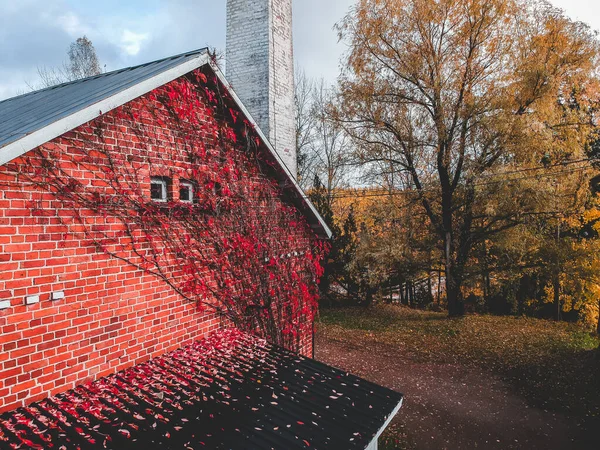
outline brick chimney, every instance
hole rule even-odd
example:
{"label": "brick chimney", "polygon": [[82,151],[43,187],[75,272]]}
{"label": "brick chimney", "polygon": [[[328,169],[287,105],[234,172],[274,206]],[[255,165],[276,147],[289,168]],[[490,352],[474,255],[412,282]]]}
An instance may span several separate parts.
{"label": "brick chimney", "polygon": [[297,175],[295,123],[293,47],[292,34],[292,0],[227,0],[227,11],[226,76],[235,91],[276,150],[294,177]]}

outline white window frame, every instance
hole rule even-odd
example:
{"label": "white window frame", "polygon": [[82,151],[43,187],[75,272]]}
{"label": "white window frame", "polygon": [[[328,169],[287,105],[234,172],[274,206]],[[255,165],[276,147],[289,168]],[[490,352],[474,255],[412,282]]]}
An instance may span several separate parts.
{"label": "white window frame", "polygon": [[161,198],[159,199],[151,198],[153,202],[154,201],[159,202],[163,202],[163,203],[168,201],[168,180],[163,177],[151,177],[151,188],[153,184],[154,185],[160,185],[161,187]]}
{"label": "white window frame", "polygon": [[[189,203],[194,203],[194,194],[195,196],[194,187],[194,183],[191,182],[186,180],[182,180],[181,182],[180,180],[180,187],[179,192],[180,198],[178,199],[182,202]],[[181,196],[181,188],[183,187],[187,187],[190,193],[190,199],[182,199]]]}

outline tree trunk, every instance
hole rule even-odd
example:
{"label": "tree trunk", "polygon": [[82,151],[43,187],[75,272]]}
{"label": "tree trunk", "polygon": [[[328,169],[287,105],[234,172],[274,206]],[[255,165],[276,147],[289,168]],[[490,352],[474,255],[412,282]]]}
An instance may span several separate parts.
{"label": "tree trunk", "polygon": [[[599,315],[597,325],[597,333],[600,337],[600,300],[599,298],[598,305]],[[596,358],[600,359],[600,341],[596,352]]]}
{"label": "tree trunk", "polygon": [[491,291],[489,270],[488,261],[488,251],[485,239],[482,244],[483,250],[482,260],[483,264],[482,282],[483,292],[483,296],[484,304],[488,309],[489,305],[489,298]]}
{"label": "tree trunk", "polygon": [[445,251],[445,259],[446,287],[448,307],[448,313],[450,317],[456,317],[464,315],[464,306],[461,289],[461,280],[457,273],[459,268],[455,263],[452,257],[451,240],[451,233],[446,233]]}
{"label": "tree trunk", "polygon": [[437,304],[440,305],[441,303],[441,271],[442,273],[441,268],[440,269],[438,272],[438,277],[437,296]]}
{"label": "tree trunk", "polygon": [[561,321],[561,315],[560,292],[561,287],[560,280],[560,273],[555,273],[552,280],[553,284],[554,296],[554,304],[556,315],[556,321]]}
{"label": "tree trunk", "polygon": [[[600,300],[599,298],[598,306],[599,316],[597,326],[597,334],[600,335]],[[600,345],[599,348],[600,350]]]}
{"label": "tree trunk", "polygon": [[428,275],[427,281],[428,291],[429,296],[428,301],[433,304],[434,298],[432,282],[432,274],[429,270]]}
{"label": "tree trunk", "polygon": [[321,299],[327,299],[330,307],[332,304],[331,297],[329,296],[330,290],[330,270],[327,266],[329,265],[327,264],[323,275],[320,281],[319,288],[321,295]]}
{"label": "tree trunk", "polygon": [[482,281],[481,279],[482,285],[483,297],[483,301],[486,306],[488,305],[488,300],[489,294],[488,289],[488,285],[486,281],[486,275],[484,272],[482,275]]}
{"label": "tree trunk", "polygon": [[453,282],[449,282],[447,288],[448,308],[448,312],[450,317],[459,317],[464,315],[464,302],[462,296],[462,292],[459,285]]}
{"label": "tree trunk", "polygon": [[523,275],[519,281],[519,288],[517,292],[517,315],[523,315],[525,311],[525,301],[528,295],[529,290],[531,285],[533,281],[529,275]]}
{"label": "tree trunk", "polygon": [[446,284],[448,307],[448,313],[450,317],[458,317],[464,315],[464,301],[462,294],[461,286],[462,282],[458,276],[456,268],[451,263],[450,267],[446,266]]}
{"label": "tree trunk", "polygon": [[371,288],[367,286],[365,293],[365,307],[372,305],[373,301],[374,293],[375,293],[374,289]]}
{"label": "tree trunk", "polygon": [[556,254],[557,262],[555,272],[553,276],[554,303],[556,314],[556,320],[561,321],[560,287],[561,289],[560,278],[561,265],[560,256],[560,242],[561,234],[560,219],[557,224],[556,242],[556,246],[557,250]]}

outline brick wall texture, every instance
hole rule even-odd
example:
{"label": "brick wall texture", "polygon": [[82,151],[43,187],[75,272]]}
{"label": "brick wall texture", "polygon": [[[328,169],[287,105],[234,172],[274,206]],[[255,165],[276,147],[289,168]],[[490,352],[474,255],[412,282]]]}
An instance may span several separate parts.
{"label": "brick wall texture", "polygon": [[[136,268],[127,262],[107,256],[88,241],[73,224],[71,229],[62,218],[69,215],[53,195],[26,181],[19,173],[40,164],[33,150],[0,169],[0,301],[10,301],[10,307],[0,311],[0,412],[8,410],[72,388],[77,385],[132,366],[201,338],[222,326],[222,320],[211,310],[200,311],[195,304],[183,299],[163,281]],[[95,183],[95,178],[72,162],[82,147],[101,140],[116,152],[124,152],[137,159],[150,196],[150,178],[158,163],[151,167],[150,160],[159,154],[175,154],[172,164],[181,168],[187,164],[185,157],[177,158],[178,141],[172,117],[159,107],[151,116],[144,113],[141,105],[150,97],[147,95],[125,106],[159,136],[157,146],[143,149],[128,119],[119,118],[122,107],[54,140],[39,149],[45,154],[52,151],[70,174],[84,183]],[[289,235],[272,236],[284,252],[309,247],[314,237],[308,226],[305,232],[289,231]],[[210,148],[217,145],[211,136],[199,134],[187,137],[187,144]],[[87,221],[99,227],[112,227],[110,218],[91,214]],[[312,337],[308,334],[300,337],[303,353],[311,355]],[[266,184],[272,180],[257,178],[245,180],[242,172],[240,182]],[[39,295],[39,303],[25,306],[25,298]],[[167,95],[168,84],[151,94]],[[53,293],[64,293],[64,298],[52,299]],[[161,167],[162,172],[174,173],[168,167]],[[103,130],[101,138],[96,131],[100,125]]]}
{"label": "brick wall texture", "polygon": [[292,0],[227,0],[227,31],[226,64],[227,77],[233,88],[266,135],[295,177],[297,173],[295,123],[293,43],[292,34]]}

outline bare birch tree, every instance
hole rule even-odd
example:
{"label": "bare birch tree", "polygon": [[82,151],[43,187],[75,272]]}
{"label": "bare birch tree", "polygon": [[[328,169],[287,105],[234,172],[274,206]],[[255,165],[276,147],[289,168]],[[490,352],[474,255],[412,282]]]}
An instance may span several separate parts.
{"label": "bare birch tree", "polygon": [[67,53],[69,58],[68,62],[64,62],[60,67],[38,67],[37,71],[40,85],[29,85],[32,90],[49,87],[68,82],[101,74],[102,70],[94,47],[91,41],[85,36],[79,38],[71,44]]}

